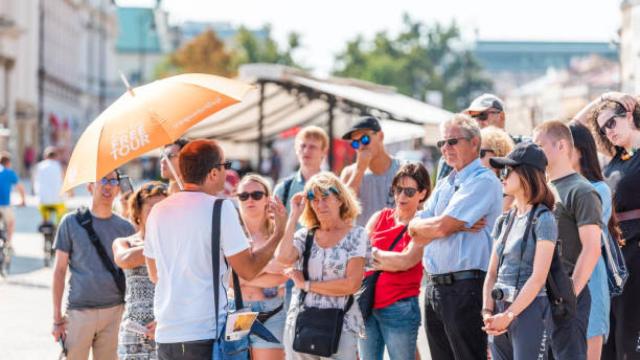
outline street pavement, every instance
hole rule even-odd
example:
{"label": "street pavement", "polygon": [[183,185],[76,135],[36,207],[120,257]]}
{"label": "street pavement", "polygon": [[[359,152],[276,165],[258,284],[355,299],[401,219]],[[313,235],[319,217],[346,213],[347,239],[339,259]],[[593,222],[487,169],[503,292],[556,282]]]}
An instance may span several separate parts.
{"label": "street pavement", "polygon": [[[6,360],[41,359],[56,359],[60,352],[60,348],[53,340],[50,334],[52,319],[51,290],[52,269],[44,267],[43,258],[43,238],[37,231],[37,227],[40,221],[40,216],[35,205],[34,199],[29,198],[26,207],[16,208],[16,232],[13,243],[15,252],[10,273],[5,279],[0,278],[0,318],[5,325],[0,334],[0,359]],[[423,327],[419,330],[418,346],[423,360],[428,358],[426,340]],[[84,196],[78,196],[66,204],[71,208],[88,204],[88,198]]]}

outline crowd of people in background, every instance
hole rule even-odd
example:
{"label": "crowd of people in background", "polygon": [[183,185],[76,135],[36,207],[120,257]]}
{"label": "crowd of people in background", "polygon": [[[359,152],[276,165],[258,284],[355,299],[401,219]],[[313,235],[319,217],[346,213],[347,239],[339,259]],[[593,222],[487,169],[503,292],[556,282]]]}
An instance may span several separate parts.
{"label": "crowd of people in background", "polygon": [[[338,175],[323,169],[331,139],[317,126],[302,127],[294,140],[299,169],[274,185],[258,174],[234,175],[224,150],[215,140],[181,139],[165,146],[160,173],[167,183],[152,181],[123,192],[124,174],[115,171],[87,186],[93,200],[90,208],[67,213],[60,222],[54,245],[56,252],[53,281],[53,337],[62,343],[69,359],[124,359],[383,359],[385,351],[392,360],[419,359],[418,331],[424,325],[431,360],[501,359],[640,359],[640,191],[640,105],[635,97],[619,93],[605,93],[567,121],[549,120],[537,126],[529,136],[512,136],[505,131],[507,120],[502,100],[491,94],[480,95],[467,109],[441,123],[438,147],[443,155],[433,176],[422,163],[402,161],[388,152],[378,118],[362,115],[342,137],[356,152],[356,160]],[[54,149],[47,150],[44,161],[35,166],[41,205],[65,212],[62,202],[52,190],[62,177]],[[0,157],[0,212],[9,224],[12,217],[8,196],[18,182],[7,154]],[[229,336],[233,314],[256,312],[257,327],[240,338]],[[122,214],[112,212],[119,195],[123,205]],[[622,253],[623,264],[615,264],[611,251]],[[626,279],[624,286],[610,279],[616,276]],[[67,287],[68,304],[61,303]],[[418,301],[423,288],[424,304]]]}

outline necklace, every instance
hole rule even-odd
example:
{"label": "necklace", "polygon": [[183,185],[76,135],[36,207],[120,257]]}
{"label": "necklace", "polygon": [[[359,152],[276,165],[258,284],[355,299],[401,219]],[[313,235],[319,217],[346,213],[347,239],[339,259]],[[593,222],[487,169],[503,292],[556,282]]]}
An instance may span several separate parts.
{"label": "necklace", "polygon": [[632,158],[635,154],[637,150],[636,148],[633,148],[629,151],[626,150],[626,148],[621,156],[621,160],[623,161],[626,161]]}

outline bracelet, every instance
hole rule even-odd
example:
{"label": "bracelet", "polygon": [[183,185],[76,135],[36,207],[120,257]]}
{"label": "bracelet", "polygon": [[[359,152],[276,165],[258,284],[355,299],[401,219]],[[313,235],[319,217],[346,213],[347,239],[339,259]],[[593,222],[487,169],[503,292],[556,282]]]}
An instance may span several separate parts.
{"label": "bracelet", "polygon": [[481,311],[481,315],[484,316],[485,314],[492,315],[494,314],[494,310],[493,309],[483,308]]}
{"label": "bracelet", "polygon": [[305,281],[304,286],[304,290],[305,292],[309,292],[310,286],[310,281]]}
{"label": "bracelet", "polygon": [[65,324],[67,320],[66,317],[62,317],[59,321],[55,321],[54,319],[53,325],[56,326],[64,325]]}

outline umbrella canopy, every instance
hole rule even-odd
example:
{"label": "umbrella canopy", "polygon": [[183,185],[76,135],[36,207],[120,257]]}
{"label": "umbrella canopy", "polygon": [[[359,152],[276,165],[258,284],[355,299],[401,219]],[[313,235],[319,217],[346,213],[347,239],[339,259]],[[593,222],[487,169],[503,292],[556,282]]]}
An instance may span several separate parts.
{"label": "umbrella canopy", "polygon": [[62,188],[63,192],[83,183],[94,182],[129,161],[153,149],[172,142],[181,136],[192,126],[218,111],[239,102],[253,86],[241,82],[207,74],[182,74],[153,82],[131,90],[124,94],[95,119],[81,135],[72,153]]}

